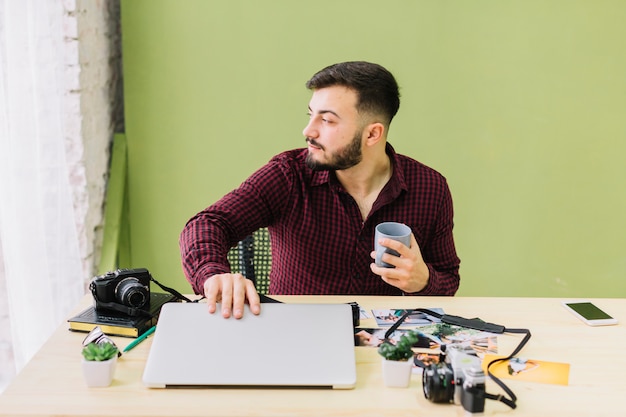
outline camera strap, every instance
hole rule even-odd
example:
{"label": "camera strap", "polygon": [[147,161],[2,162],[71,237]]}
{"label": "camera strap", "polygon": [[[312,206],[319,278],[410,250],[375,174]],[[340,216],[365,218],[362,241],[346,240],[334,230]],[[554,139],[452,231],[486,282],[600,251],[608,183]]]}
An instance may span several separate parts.
{"label": "camera strap", "polygon": [[[389,328],[385,334],[385,339],[388,339],[395,330],[410,316],[416,312],[420,312],[439,319],[444,323],[497,334],[509,333],[524,334],[524,337],[510,355],[493,360],[487,365],[487,372],[489,377],[507,394],[509,398],[502,395],[498,395],[485,393],[485,398],[500,401],[515,410],[517,397],[508,386],[493,374],[490,368],[497,363],[509,360],[519,353],[529,340],[531,336],[531,332],[527,329],[507,328],[504,326],[483,321],[479,318],[469,319],[457,316],[438,313],[428,309],[417,308],[407,310],[404,315]],[[415,359],[415,363],[419,366],[424,367],[420,360]]]}
{"label": "camera strap", "polygon": [[162,289],[167,292],[176,297],[177,299],[188,302],[197,302],[197,300],[193,301],[186,297],[176,290],[165,286],[160,283],[155,279],[151,276],[150,275],[150,280],[153,282]]}

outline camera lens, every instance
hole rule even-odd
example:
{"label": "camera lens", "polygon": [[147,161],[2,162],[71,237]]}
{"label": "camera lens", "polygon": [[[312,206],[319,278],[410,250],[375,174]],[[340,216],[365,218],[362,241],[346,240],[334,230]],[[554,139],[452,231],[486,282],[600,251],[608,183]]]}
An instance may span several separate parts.
{"label": "camera lens", "polygon": [[423,370],[422,376],[423,390],[425,398],[435,403],[449,403],[454,401],[454,395],[453,372],[446,364],[433,364]]}
{"label": "camera lens", "polygon": [[148,304],[149,300],[149,289],[142,285],[137,278],[129,277],[122,280],[117,286],[115,292],[116,299],[122,304],[131,307],[138,308],[142,308]]}

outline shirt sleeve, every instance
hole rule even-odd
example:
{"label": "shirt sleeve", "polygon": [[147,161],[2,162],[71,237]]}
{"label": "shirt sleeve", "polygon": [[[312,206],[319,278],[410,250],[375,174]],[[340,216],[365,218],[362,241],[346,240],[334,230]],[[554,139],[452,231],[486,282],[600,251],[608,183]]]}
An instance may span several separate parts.
{"label": "shirt sleeve", "polygon": [[432,239],[421,249],[423,258],[429,269],[429,280],[425,288],[418,292],[407,294],[408,295],[454,296],[459,287],[460,281],[459,269],[460,260],[456,252],[453,234],[453,207],[451,194],[446,182],[444,180],[444,191],[442,194],[440,206],[434,226],[434,231]]}
{"label": "shirt sleeve", "polygon": [[241,240],[256,230],[269,225],[285,209],[292,182],[290,180],[288,167],[275,159],[253,174],[236,189],[227,194],[214,204],[197,214],[188,221],[180,235],[179,242],[183,270],[195,293],[204,294],[204,282],[212,275],[231,272],[227,257],[228,251]]}

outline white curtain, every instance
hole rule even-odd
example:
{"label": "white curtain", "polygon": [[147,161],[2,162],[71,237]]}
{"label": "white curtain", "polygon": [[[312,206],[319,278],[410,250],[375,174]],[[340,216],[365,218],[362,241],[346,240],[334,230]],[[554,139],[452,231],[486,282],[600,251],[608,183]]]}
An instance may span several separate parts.
{"label": "white curtain", "polygon": [[15,362],[17,371],[30,359],[58,326],[64,322],[71,310],[84,294],[84,285],[76,224],[66,156],[66,133],[64,111],[68,90],[64,82],[66,56],[63,23],[63,2],[43,0],[0,0],[0,246],[3,259]]}

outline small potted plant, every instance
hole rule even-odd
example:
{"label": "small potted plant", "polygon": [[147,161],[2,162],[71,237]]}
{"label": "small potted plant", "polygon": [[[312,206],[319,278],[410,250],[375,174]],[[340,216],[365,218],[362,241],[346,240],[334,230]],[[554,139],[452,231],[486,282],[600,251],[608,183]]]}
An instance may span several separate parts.
{"label": "small potted plant", "polygon": [[86,382],[89,387],[105,387],[110,385],[113,379],[119,351],[117,347],[113,344],[108,342],[102,343],[90,343],[82,349],[83,361],[83,374]]}
{"label": "small potted plant", "polygon": [[405,334],[403,334],[395,345],[387,341],[383,342],[378,348],[378,352],[383,358],[382,364],[383,374],[383,379],[386,386],[391,387],[408,387],[410,381],[412,370],[414,353],[411,347],[418,342],[418,334],[411,329]]}

